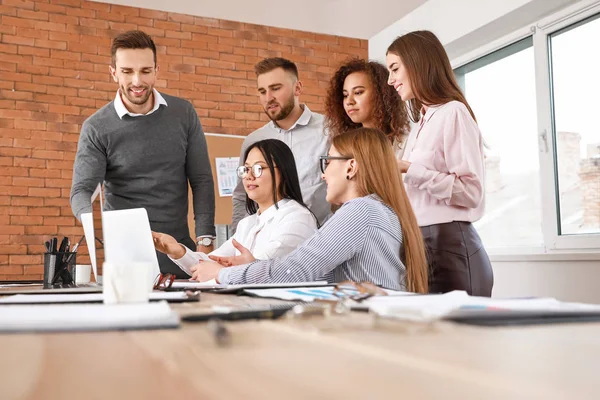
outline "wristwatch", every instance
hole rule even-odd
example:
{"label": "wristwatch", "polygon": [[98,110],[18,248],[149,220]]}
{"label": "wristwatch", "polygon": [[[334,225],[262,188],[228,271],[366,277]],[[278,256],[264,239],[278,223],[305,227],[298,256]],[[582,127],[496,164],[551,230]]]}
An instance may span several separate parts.
{"label": "wristwatch", "polygon": [[206,237],[201,237],[201,238],[197,240],[197,245],[207,247],[211,246],[216,238],[212,237],[204,236]]}

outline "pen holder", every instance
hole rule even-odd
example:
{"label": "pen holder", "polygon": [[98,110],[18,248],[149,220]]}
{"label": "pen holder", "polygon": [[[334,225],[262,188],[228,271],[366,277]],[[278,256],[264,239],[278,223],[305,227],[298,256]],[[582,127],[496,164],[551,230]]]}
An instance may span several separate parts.
{"label": "pen holder", "polygon": [[55,253],[44,253],[44,265],[43,288],[51,288],[55,286],[63,286],[72,285],[75,283],[76,263],[76,252],[59,252]]}

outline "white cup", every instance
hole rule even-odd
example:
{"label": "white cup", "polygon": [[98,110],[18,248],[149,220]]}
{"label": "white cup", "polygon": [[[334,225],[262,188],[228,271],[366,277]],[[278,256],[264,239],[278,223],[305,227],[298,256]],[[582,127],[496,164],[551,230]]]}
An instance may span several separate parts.
{"label": "white cup", "polygon": [[91,274],[92,266],[90,265],[76,265],[75,268],[75,279],[76,279],[75,283],[78,284],[86,284],[90,282],[91,278]]}
{"label": "white cup", "polygon": [[119,264],[104,262],[103,267],[103,295],[105,304],[132,303],[137,303],[148,302],[148,298],[149,292],[153,289],[148,284],[148,276],[149,272],[153,267],[152,263],[142,262],[129,262]]}

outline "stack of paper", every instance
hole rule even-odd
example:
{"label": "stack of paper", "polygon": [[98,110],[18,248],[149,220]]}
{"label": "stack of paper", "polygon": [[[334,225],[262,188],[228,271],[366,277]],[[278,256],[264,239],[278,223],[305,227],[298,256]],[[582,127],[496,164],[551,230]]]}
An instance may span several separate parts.
{"label": "stack of paper", "polygon": [[472,296],[463,291],[455,291],[444,294],[408,296],[400,297],[396,296],[392,297],[388,296],[374,297],[366,300],[370,310],[381,316],[416,321],[429,321],[441,319],[457,319],[476,314],[478,318],[497,317],[500,313],[508,319],[520,313],[526,313],[532,317],[538,314],[544,313],[548,314],[555,313],[565,318],[571,312],[574,316],[583,313],[600,313],[600,305],[561,302],[553,298],[500,299]]}
{"label": "stack of paper", "polygon": [[0,332],[64,331],[87,331],[176,328],[180,322],[178,314],[173,311],[166,302],[129,304],[115,305],[91,304],[73,304],[40,306],[32,305],[10,305],[0,307]]}

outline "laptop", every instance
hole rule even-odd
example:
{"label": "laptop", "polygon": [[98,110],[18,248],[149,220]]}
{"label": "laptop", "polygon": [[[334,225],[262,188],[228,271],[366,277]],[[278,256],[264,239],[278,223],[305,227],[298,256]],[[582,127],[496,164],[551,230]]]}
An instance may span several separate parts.
{"label": "laptop", "polygon": [[105,262],[124,264],[135,262],[148,262],[151,266],[146,275],[139,278],[147,281],[150,291],[154,282],[160,271],[152,236],[147,211],[143,208],[122,210],[104,211],[103,202],[103,189],[99,183],[91,198],[93,212],[81,214],[81,219],[95,279],[98,284],[102,284],[101,268]]}

